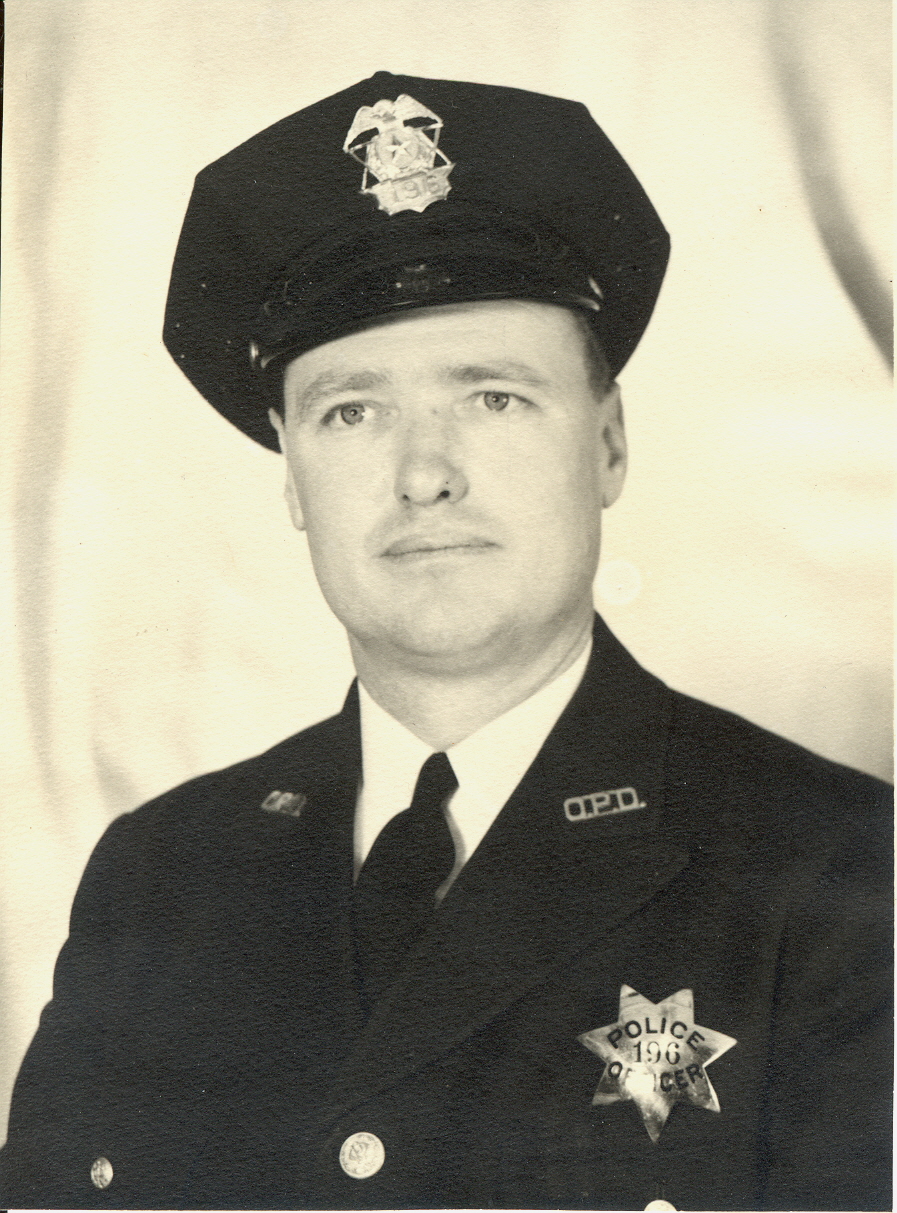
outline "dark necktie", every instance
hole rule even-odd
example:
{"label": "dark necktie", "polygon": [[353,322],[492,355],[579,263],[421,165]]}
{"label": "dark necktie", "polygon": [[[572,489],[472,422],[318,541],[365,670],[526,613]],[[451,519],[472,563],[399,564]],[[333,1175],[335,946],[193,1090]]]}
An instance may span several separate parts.
{"label": "dark necktie", "polygon": [[435,893],[455,866],[455,848],[444,813],[445,803],[458,784],[445,752],[432,754],[424,763],[418,777],[411,806],[391,819],[378,835],[362,867],[355,888],[355,934],[357,953],[365,995],[370,1005],[376,1001],[402,966],[404,960],[432,923],[435,907]]}

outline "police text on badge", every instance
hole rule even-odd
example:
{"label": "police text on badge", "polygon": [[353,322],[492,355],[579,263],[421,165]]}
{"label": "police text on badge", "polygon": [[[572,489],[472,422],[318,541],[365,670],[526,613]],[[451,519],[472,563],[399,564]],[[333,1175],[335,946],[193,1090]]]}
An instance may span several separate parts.
{"label": "police text on badge", "polygon": [[607,1063],[592,1102],[597,1106],[632,1100],[638,1108],[651,1140],[656,1142],[674,1104],[682,1100],[715,1112],[720,1112],[719,1100],[704,1067],[738,1043],[735,1039],[694,1023],[693,996],[691,989],[682,989],[656,1005],[630,987],[621,987],[618,1022],[578,1036],[579,1041]]}

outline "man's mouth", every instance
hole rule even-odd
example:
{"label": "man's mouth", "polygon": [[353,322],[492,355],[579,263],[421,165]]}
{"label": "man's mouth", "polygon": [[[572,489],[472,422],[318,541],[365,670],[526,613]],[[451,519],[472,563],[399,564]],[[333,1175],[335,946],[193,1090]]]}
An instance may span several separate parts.
{"label": "man's mouth", "polygon": [[474,535],[447,535],[410,535],[394,540],[381,554],[384,558],[409,560],[442,554],[475,555],[499,547],[496,543],[483,537]]}

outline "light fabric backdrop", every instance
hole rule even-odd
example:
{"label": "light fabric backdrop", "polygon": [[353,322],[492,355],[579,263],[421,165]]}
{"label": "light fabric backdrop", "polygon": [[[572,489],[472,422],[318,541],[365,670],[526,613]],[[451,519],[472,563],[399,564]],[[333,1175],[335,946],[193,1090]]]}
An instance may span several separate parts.
{"label": "light fabric backdrop", "polygon": [[345,641],[317,592],[302,538],[291,530],[282,504],[280,458],[254,446],[204,404],[170,361],[159,339],[170,261],[195,171],[265,125],[378,69],[511,85],[582,99],[632,164],[673,236],[672,266],[647,338],[622,379],[631,443],[631,481],[609,518],[597,601],[624,642],[671,685],[734,710],[823,754],[885,776],[890,770],[889,647],[890,379],[887,367],[889,7],[885,0],[396,0],[9,0],[5,161],[2,534],[12,593],[3,603],[5,678],[0,903],[2,910],[0,1112],[45,999],[75,886],[90,850],[110,818],[189,776],[247,756],[339,708],[351,674]]}

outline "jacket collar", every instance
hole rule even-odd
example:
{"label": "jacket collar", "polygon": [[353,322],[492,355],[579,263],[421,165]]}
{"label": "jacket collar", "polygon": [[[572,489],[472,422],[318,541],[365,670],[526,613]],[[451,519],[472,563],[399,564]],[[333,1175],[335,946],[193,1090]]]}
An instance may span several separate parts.
{"label": "jacket collar", "polygon": [[470,1035],[546,976],[635,911],[666,885],[688,863],[688,851],[672,845],[661,829],[665,756],[670,694],[662,683],[642,669],[596,616],[592,657],[580,686],[537,757],[442,904],[432,933],[376,1009],[350,1052],[330,1095],[330,1111],[334,1117],[431,1061]]}

